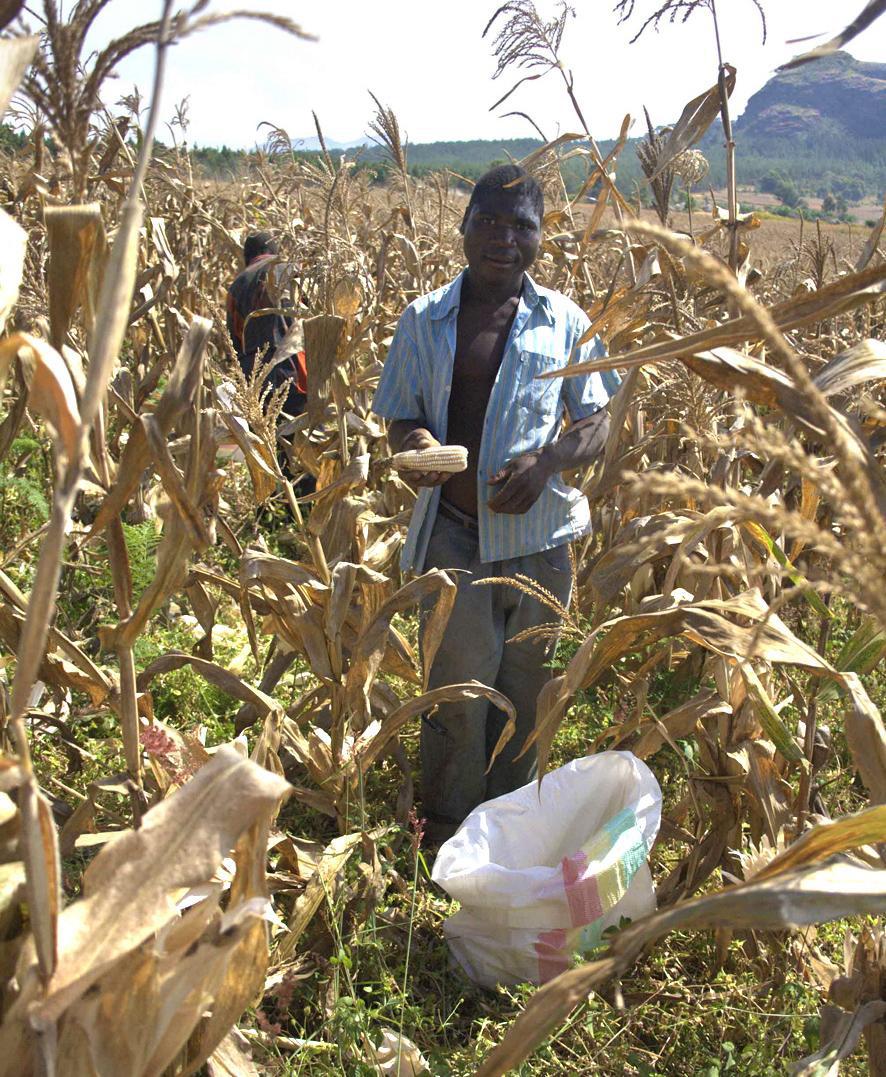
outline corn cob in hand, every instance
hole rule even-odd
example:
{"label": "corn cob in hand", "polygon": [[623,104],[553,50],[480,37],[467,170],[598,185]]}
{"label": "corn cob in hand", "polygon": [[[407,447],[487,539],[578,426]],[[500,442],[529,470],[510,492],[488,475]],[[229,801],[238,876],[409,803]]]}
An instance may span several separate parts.
{"label": "corn cob in hand", "polygon": [[396,470],[402,472],[426,472],[457,473],[467,469],[467,448],[456,445],[448,445],[401,452],[395,454],[391,459],[391,466]]}

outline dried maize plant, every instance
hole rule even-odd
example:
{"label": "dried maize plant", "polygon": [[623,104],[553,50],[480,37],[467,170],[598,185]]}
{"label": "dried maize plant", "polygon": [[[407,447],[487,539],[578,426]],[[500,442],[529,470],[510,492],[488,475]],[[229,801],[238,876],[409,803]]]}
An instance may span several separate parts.
{"label": "dried maize plant", "polygon": [[688,215],[688,227],[690,235],[693,235],[692,211],[693,207],[692,189],[709,174],[709,163],[703,154],[698,149],[689,149],[684,151],[674,160],[672,167],[676,177],[680,179],[686,195],[686,207]]}
{"label": "dried maize plant", "polygon": [[647,125],[647,133],[645,141],[639,143],[637,153],[640,164],[652,192],[656,212],[662,225],[668,228],[671,199],[671,193],[676,173],[674,166],[675,162],[672,157],[667,164],[661,165],[660,160],[667,144],[667,136],[671,134],[671,129],[667,128],[660,131],[654,129],[648,110],[644,109]]}
{"label": "dried maize plant", "polygon": [[[373,125],[394,176],[386,186],[324,149],[313,164],[274,126],[239,178],[203,182],[183,149],[137,152],[141,102],[130,100],[114,115],[86,93],[127,49],[156,41],[160,27],[143,27],[92,60],[80,52],[88,25],[106,4],[76,4],[69,19],[45,3],[39,55],[16,107],[31,129],[26,150],[0,165],[2,251],[0,364],[6,373],[0,459],[9,459],[17,435],[52,431],[57,471],[48,519],[16,537],[0,566],[0,644],[18,657],[10,699],[0,684],[3,742],[0,836],[6,980],[1,1033],[10,1072],[36,1072],[62,1056],[87,1073],[193,1072],[212,1054],[214,1065],[250,1072],[231,1028],[247,1005],[299,975],[308,927],[343,894],[346,862],[362,856],[360,900],[380,902],[390,819],[405,820],[412,799],[411,766],[401,735],[438,702],[484,694],[508,714],[509,702],[476,682],[426,692],[428,671],[452,604],[454,582],[439,570],[404,583],[395,566],[413,499],[369,404],[399,315],[409,299],[452,278],[462,265],[457,229],[466,201],[447,175],[415,180],[395,114],[377,101]],[[886,652],[883,577],[883,223],[852,266],[808,247],[770,274],[753,265],[755,219],[717,210],[690,242],[634,218],[613,177],[630,125],[603,160],[557,56],[568,10],[546,25],[524,2],[500,7],[499,60],[531,62],[529,76],[559,68],[583,133],[546,144],[521,162],[544,182],[549,204],[537,276],[573,297],[588,313],[623,378],[603,459],[581,482],[593,503],[594,533],[575,547],[577,586],[568,629],[577,650],[542,698],[535,741],[544,760],[579,691],[596,688],[614,702],[614,718],[586,747],[615,747],[679,767],[656,860],[661,912],[619,934],[609,952],[542,990],[480,1072],[506,1072],[579,1000],[627,970],[651,941],[676,928],[748,933],[884,909],[879,843],[886,837],[886,735],[863,678]],[[260,226],[280,237],[273,306],[293,320],[288,338],[245,379],[231,357],[219,311],[246,234]],[[791,944],[830,994],[821,1055],[827,1061],[862,1040],[876,1059],[882,1027],[882,939],[873,927],[847,944],[843,969],[822,970],[809,947]],[[235,745],[208,746],[198,732],[155,717],[166,688],[183,669],[238,704]],[[719,83],[692,101],[658,150],[656,168],[698,183],[692,150],[723,105]],[[298,348],[307,352],[308,409],[291,423],[277,423],[282,397],[262,382],[275,360]],[[854,816],[829,820],[830,798],[819,774],[842,737],[858,775]],[[109,592],[80,613],[51,616],[53,597],[110,568]],[[291,789],[299,811],[317,823],[320,845],[273,826],[277,805]],[[176,606],[192,610],[190,643],[140,649]],[[75,731],[102,722],[122,749],[100,773]],[[4,92],[11,95],[38,43],[23,37],[3,41]],[[63,858],[95,851],[78,897],[62,908]],[[859,611],[842,653],[826,646],[836,602]],[[141,579],[129,528],[150,530],[156,554],[148,579]],[[218,19],[197,5],[168,19],[167,38]],[[567,197],[559,167],[566,157],[587,165],[580,191]],[[397,778],[382,797],[366,792],[374,769]],[[279,529],[263,527],[275,511],[287,517],[286,557]],[[666,671],[675,689],[662,703],[656,677]],[[244,643],[234,661],[222,648],[228,633]],[[708,894],[720,875],[738,884]]]}
{"label": "dried maize plant", "polygon": [[871,1074],[876,1074],[886,1054],[882,1017],[886,1011],[881,985],[886,967],[886,953],[882,928],[865,926],[857,939],[848,928],[843,941],[843,973],[836,964],[818,955],[819,980],[827,991],[827,1001],[821,1008],[821,1045],[818,1051],[798,1062],[795,1069],[801,1073],[819,1064],[834,1066],[854,1053],[862,1041],[866,1050]]}
{"label": "dried maize plant", "polygon": [[[883,914],[881,850],[886,798],[886,730],[861,678],[886,654],[881,580],[886,567],[882,408],[885,261],[879,248],[882,221],[853,266],[813,256],[809,286],[785,287],[785,276],[766,277],[752,264],[751,237],[760,221],[714,208],[712,227],[695,229],[694,242],[639,219],[606,228],[601,213],[580,254],[593,254],[603,287],[574,288],[611,355],[567,372],[618,369],[625,382],[612,403],[611,433],[603,458],[583,483],[592,504],[595,530],[576,550],[578,597],[567,626],[579,649],[540,696],[533,742],[545,764],[557,731],[580,692],[604,689],[615,702],[614,721],[586,746],[628,749],[655,765],[656,753],[673,753],[686,775],[670,799],[657,852],[660,912],[621,932],[602,957],[544,986],[478,1071],[486,1076],[511,1071],[591,990],[619,977],[649,942],[687,923],[716,929],[720,954],[735,932],[811,923],[856,911]],[[863,1036],[876,1045],[882,1032],[883,979],[859,971],[850,990],[832,995],[819,1054],[797,1065],[830,1065],[852,1051]],[[721,110],[720,85],[693,100],[645,164],[653,187],[679,165]],[[819,723],[825,703],[845,742],[869,809],[833,822],[816,776],[832,753],[833,730]],[[854,632],[837,658],[825,657],[837,598],[859,611]],[[858,963],[878,969],[879,935],[867,937]],[[710,895],[693,897],[717,873],[739,883]],[[816,626],[817,644],[809,644],[797,632],[805,618]],[[654,689],[662,671],[673,687],[664,705]],[[667,5],[658,14],[689,15],[698,5]],[[755,859],[744,852],[749,846],[784,852]],[[655,205],[662,221],[668,212],[669,194]],[[727,97],[736,77],[726,71]],[[798,958],[812,973],[814,959]]]}
{"label": "dried maize plant", "polygon": [[[610,292],[611,301],[590,307],[594,328],[606,337],[612,355],[569,371],[617,369],[628,373],[615,401],[609,445],[588,487],[598,526],[577,557],[580,603],[591,629],[566,668],[542,693],[533,738],[543,762],[576,694],[608,682],[619,700],[617,719],[588,748],[625,747],[643,758],[694,743],[684,789],[666,817],[657,900],[664,910],[622,933],[605,956],[545,987],[480,1069],[483,1074],[503,1073],[519,1062],[588,989],[619,975],[649,941],[675,925],[693,922],[717,928],[721,947],[742,927],[806,923],[838,915],[824,895],[839,887],[849,908],[882,914],[882,856],[870,846],[846,862],[830,861],[833,883],[813,881],[817,870],[798,872],[804,850],[844,827],[848,848],[881,840],[886,786],[886,730],[859,676],[883,658],[886,609],[882,605],[884,474],[876,417],[883,418],[875,392],[886,376],[884,345],[861,333],[880,326],[886,265],[872,244],[858,264],[814,290],[760,302],[711,253],[652,224],[636,221],[624,227],[654,261],[648,281]],[[843,699],[841,730],[871,809],[833,823],[815,776],[830,752],[830,731],[816,726],[820,705]],[[876,1044],[881,1033],[882,985],[874,973],[873,987],[828,1012],[821,1053],[797,1065],[845,1057],[865,1035]],[[867,614],[835,663],[824,658],[835,594]],[[774,889],[818,894],[804,913],[751,897],[766,872]],[[747,841],[787,851],[752,879],[750,862],[736,852]],[[682,691],[676,705],[663,709],[653,701],[652,684],[661,670],[669,670]],[[818,647],[805,643],[794,630],[799,603],[819,622]],[[716,870],[743,883],[709,897],[690,899]],[[840,345],[831,357],[819,354],[821,340],[803,333],[825,321]],[[665,323],[669,291],[675,317]],[[856,830],[865,818],[867,838]],[[747,915],[738,911],[747,893]]]}
{"label": "dried maize plant", "polygon": [[[842,734],[872,806],[886,799],[886,731],[858,676],[882,659],[885,614],[877,581],[883,573],[883,467],[874,415],[883,415],[872,394],[886,375],[883,343],[861,334],[881,326],[884,265],[873,241],[858,264],[820,288],[764,304],[749,295],[716,257],[657,226],[635,221],[624,229],[655,259],[648,282],[610,292],[611,301],[590,307],[594,327],[607,339],[612,357],[576,369],[626,369],[625,385],[613,403],[612,433],[602,462],[588,485],[598,526],[577,558],[580,602],[593,629],[564,671],[541,695],[534,739],[543,761],[576,693],[609,682],[619,698],[618,720],[588,746],[628,748],[647,760],[688,740],[695,743],[684,789],[666,819],[668,838],[660,849],[659,904],[673,907],[641,923],[601,959],[543,989],[480,1072],[503,1073],[572,1008],[582,992],[615,976],[669,917],[695,916],[718,929],[721,945],[754,919],[751,876],[737,851],[746,840],[791,852],[834,826],[816,786],[816,773],[829,753],[829,730],[816,727],[821,702],[843,698]],[[853,1049],[863,1033],[876,1038],[882,1013],[878,985],[875,994],[830,1015],[820,1058],[832,1061]],[[869,612],[835,663],[824,658],[835,593]],[[809,646],[783,619],[798,602],[820,621],[819,647]],[[669,669],[683,690],[675,706],[663,709],[652,701],[651,685],[660,670]],[[872,848],[853,862],[864,894],[875,894],[881,859]],[[686,901],[717,870],[748,882],[712,897]],[[749,916],[708,917],[706,903],[741,901],[741,885],[749,889]],[[824,323],[839,344],[832,358],[819,354],[820,340],[803,332]],[[882,901],[864,899],[847,883],[847,908],[882,912]],[[802,919],[776,914],[770,922],[801,923],[830,916],[824,901]],[[873,808],[869,837],[882,841],[880,808]],[[674,317],[666,321],[669,292]]]}
{"label": "dried maize plant", "polygon": [[[884,653],[874,580],[883,570],[876,523],[858,466],[879,490],[877,451],[856,435],[859,424],[875,435],[876,405],[857,388],[873,389],[883,376],[881,347],[868,335],[877,331],[883,268],[870,246],[869,259],[814,294],[762,294],[764,314],[722,269],[721,261],[656,229],[637,224],[623,230],[640,272],[626,283],[622,238],[598,228],[557,233],[546,241],[541,268],[545,280],[578,296],[610,347],[612,366],[627,371],[625,387],[613,403],[613,432],[600,468],[586,480],[597,520],[596,534],[578,549],[580,604],[594,632],[544,698],[535,739],[543,756],[576,691],[609,682],[629,706],[593,746],[627,747],[646,758],[692,738],[697,746],[684,791],[669,816],[659,900],[689,918],[692,896],[718,869],[740,879],[746,872],[736,850],[749,840],[775,848],[818,835],[827,810],[814,782],[828,744],[814,722],[817,700],[844,696],[844,728],[856,766],[874,804],[883,800],[883,725],[857,675]],[[381,482],[385,443],[366,410],[378,357],[396,314],[382,298],[364,355],[348,350],[348,316],[305,329],[305,344],[322,374],[349,357],[348,399],[324,396],[318,426],[308,419],[293,441],[324,489],[337,482],[338,502],[354,520],[368,503],[376,508],[367,533],[404,523],[408,495],[392,476]],[[759,926],[776,926],[801,914],[776,908],[796,886],[811,891],[802,916],[814,921],[852,910],[882,911],[879,875],[864,861],[830,874],[774,877],[772,912],[759,916]],[[803,603],[825,623],[834,590],[872,611],[843,658],[834,663],[799,637],[787,603]],[[307,528],[335,558],[349,541],[347,574],[359,560],[359,540],[333,522],[336,510],[319,498]],[[766,311],[794,345],[812,344],[813,388],[838,401],[849,415],[807,394],[801,374],[764,318]],[[730,913],[693,921],[738,929],[753,926],[757,889],[718,896]],[[534,1024],[536,1004],[506,1044],[515,1054],[493,1054],[484,1072],[504,1072],[550,1024]],[[650,702],[651,678],[664,668],[680,670],[685,700],[661,713]],[[874,812],[860,825],[839,822],[847,847],[882,838],[882,813]],[[311,739],[298,743],[286,732],[284,755],[295,754],[320,789],[335,766],[309,766]],[[362,554],[377,571],[398,541],[390,529],[380,545],[370,539]],[[576,983],[599,983],[625,966],[621,956],[599,967]],[[748,240],[757,221],[742,222],[742,279],[753,279]],[[821,325],[846,351],[827,362],[817,328]],[[720,218],[698,240],[714,248],[729,235]],[[341,817],[342,787],[333,785],[332,802],[314,797],[315,806]],[[837,878],[848,888],[840,908],[822,897]],[[563,983],[557,1013],[564,1014],[581,992]],[[289,710],[288,721],[304,727],[312,700]],[[834,453],[822,451],[834,426],[845,435]],[[338,676],[327,651],[310,664]],[[331,749],[334,723],[314,736]],[[314,580],[326,585],[315,543]],[[410,295],[415,279],[407,267],[401,286]],[[372,310],[371,281],[361,300]],[[596,254],[593,278],[586,254]]]}
{"label": "dried maize plant", "polygon": [[[377,375],[380,338],[392,332],[392,315],[379,304],[377,286],[368,272],[342,276],[331,290],[322,259],[304,254],[299,284],[302,294],[329,297],[331,310],[299,321],[308,367],[308,407],[284,436],[293,468],[317,479],[304,530],[305,558],[292,562],[252,547],[242,551],[238,581],[198,568],[190,579],[209,591],[216,587],[239,599],[257,653],[260,633],[273,638],[258,691],[271,694],[297,657],[308,662],[316,683],[288,707],[281,728],[282,759],[302,801],[334,818],[343,832],[366,807],[359,801],[367,769],[391,751],[404,770],[400,815],[411,805],[411,779],[396,737],[405,724],[441,702],[484,694],[510,715],[510,703],[492,690],[473,682],[402,698],[378,674],[391,674],[404,684],[422,687],[454,601],[454,583],[438,570],[398,587],[394,558],[402,540],[397,528],[413,495],[396,475],[396,461],[386,452],[384,433],[368,412]],[[283,487],[294,513],[301,513],[292,485],[276,464],[272,425],[262,421],[258,408],[246,406],[239,414],[225,412],[225,420],[245,457],[258,501],[268,497],[277,485]],[[425,676],[420,676],[418,658],[391,619],[421,604],[426,611],[420,646]],[[271,709],[247,699],[237,719],[243,729]],[[307,226],[298,238],[301,250],[308,252],[316,239]],[[357,249],[352,263],[359,271],[367,262]],[[234,407],[244,403],[243,392],[234,395]],[[413,271],[407,264],[402,270],[409,280]]]}
{"label": "dried maize plant", "polygon": [[[243,1010],[263,988],[268,957],[266,862],[270,824],[290,786],[268,768],[276,759],[273,736],[260,737],[251,761],[240,746],[205,752],[197,741],[184,742],[153,720],[148,676],[136,681],[134,646],[156,606],[188,584],[188,562],[214,545],[223,474],[216,467],[221,424],[215,410],[201,405],[209,320],[160,304],[175,286],[185,311],[197,307],[209,279],[199,276],[200,248],[210,233],[193,198],[183,208],[202,224],[190,233],[167,231],[167,221],[182,220],[173,177],[162,175],[156,187],[146,176],[156,118],[153,107],[137,161],[122,141],[123,123],[110,124],[106,137],[119,136],[124,164],[107,173],[109,144],[91,136],[93,98],[75,63],[86,27],[105,4],[78,5],[68,23],[47,3],[43,49],[25,85],[60,141],[51,176],[12,188],[35,242],[3,211],[2,324],[12,315],[16,328],[0,342],[0,367],[16,376],[3,426],[5,453],[30,414],[43,420],[54,436],[55,479],[49,520],[25,543],[41,542],[29,595],[3,573],[2,636],[18,659],[3,722],[4,968],[2,1042],[4,1072],[180,1073],[197,1071],[218,1048],[229,1063],[240,1050],[226,1035]],[[50,801],[38,786],[26,724],[65,731],[81,694],[118,724],[126,770],[96,781],[58,835]],[[114,615],[98,635],[116,669],[98,661],[52,624],[57,589],[69,530],[74,558],[86,564],[97,542],[110,562]],[[155,575],[136,595],[120,516],[126,511],[147,512],[153,507],[163,522]],[[2,111],[39,43],[33,37],[0,40]],[[102,848],[83,875],[81,898],[62,907],[59,853],[90,846]],[[185,24],[167,7],[162,23],[135,31],[127,44],[158,42],[158,86],[165,45]],[[80,197],[88,181],[102,202],[71,206],[50,199],[49,190]],[[145,214],[141,195],[165,190],[167,216]],[[128,797],[134,829],[127,829],[127,811],[107,806],[104,796]],[[70,128],[60,129],[61,105],[40,93],[64,93]],[[234,691],[250,699],[248,686],[229,674]],[[131,323],[135,323],[123,363],[120,349]],[[52,64],[65,72],[52,87]],[[107,226],[119,222],[112,242]]]}

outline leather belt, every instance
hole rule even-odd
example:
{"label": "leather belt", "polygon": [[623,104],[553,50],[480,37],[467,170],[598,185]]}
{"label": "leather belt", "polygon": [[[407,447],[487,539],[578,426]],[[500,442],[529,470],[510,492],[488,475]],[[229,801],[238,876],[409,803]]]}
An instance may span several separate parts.
{"label": "leather belt", "polygon": [[438,508],[439,514],[475,533],[479,534],[479,526],[476,518],[465,513],[441,497]]}

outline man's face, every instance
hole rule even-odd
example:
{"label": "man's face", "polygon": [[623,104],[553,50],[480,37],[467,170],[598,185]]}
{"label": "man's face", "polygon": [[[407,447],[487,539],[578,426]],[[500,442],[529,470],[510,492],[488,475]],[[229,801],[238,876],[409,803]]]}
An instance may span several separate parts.
{"label": "man's face", "polygon": [[541,219],[531,199],[519,185],[511,188],[496,190],[480,197],[472,207],[465,221],[463,235],[464,252],[473,282],[496,288],[521,282],[524,271],[530,267],[536,258],[541,240]]}

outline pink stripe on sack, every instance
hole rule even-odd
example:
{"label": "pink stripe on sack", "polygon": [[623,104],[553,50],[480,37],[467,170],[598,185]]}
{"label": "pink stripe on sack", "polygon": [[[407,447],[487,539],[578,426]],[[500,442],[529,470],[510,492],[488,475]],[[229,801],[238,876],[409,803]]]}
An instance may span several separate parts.
{"label": "pink stripe on sack", "polygon": [[564,887],[573,926],[577,927],[586,925],[601,917],[603,913],[596,876],[587,874],[588,862],[584,853],[580,851],[571,856],[564,858],[561,865],[564,883]]}
{"label": "pink stripe on sack", "polygon": [[534,949],[538,958],[538,983],[545,983],[565,971],[569,965],[569,956],[566,951],[566,931],[561,928],[540,934],[534,944]]}

